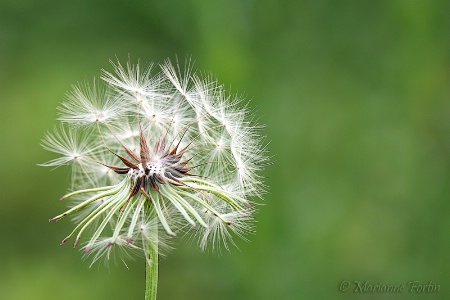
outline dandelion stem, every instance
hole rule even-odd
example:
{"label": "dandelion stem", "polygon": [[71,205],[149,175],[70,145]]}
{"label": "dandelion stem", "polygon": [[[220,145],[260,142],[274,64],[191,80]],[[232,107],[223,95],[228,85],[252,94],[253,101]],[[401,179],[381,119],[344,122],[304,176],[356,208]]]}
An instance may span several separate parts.
{"label": "dandelion stem", "polygon": [[[158,242],[147,241],[147,245],[144,245],[144,247],[147,247],[146,256],[147,254],[146,265],[146,285],[145,300],[156,300],[157,291],[158,275]],[[158,225],[156,221],[152,226],[151,230],[154,236],[156,241],[158,240]]]}

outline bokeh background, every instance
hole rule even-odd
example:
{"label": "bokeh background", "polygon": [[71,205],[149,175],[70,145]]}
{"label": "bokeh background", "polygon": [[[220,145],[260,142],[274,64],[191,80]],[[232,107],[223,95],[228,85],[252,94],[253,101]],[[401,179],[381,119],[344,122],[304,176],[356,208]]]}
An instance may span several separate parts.
{"label": "bokeh background", "polygon": [[[191,56],[198,70],[212,71],[230,90],[247,96],[264,125],[274,163],[264,173],[271,190],[257,216],[257,232],[249,243],[238,241],[239,249],[220,255],[204,253],[181,239],[160,265],[159,299],[450,299],[450,1],[258,1],[254,0],[184,1],[61,1],[1,0],[0,9],[0,299],[144,299],[144,260],[137,258],[126,269],[121,262],[91,267],[71,245],[60,247],[59,242],[73,227],[69,220],[49,224],[46,220],[66,208],[58,199],[66,190],[70,171],[64,167],[51,171],[36,165],[54,157],[39,146],[43,133],[56,124],[57,106],[74,83],[99,76],[101,69],[112,70],[108,60],[155,62],[170,58]],[[404,293],[354,293],[354,280],[374,284],[405,284]],[[431,282],[441,286],[438,293],[410,293],[407,283],[416,279],[420,285]],[[344,279],[352,283],[348,292],[341,292],[338,287]]]}

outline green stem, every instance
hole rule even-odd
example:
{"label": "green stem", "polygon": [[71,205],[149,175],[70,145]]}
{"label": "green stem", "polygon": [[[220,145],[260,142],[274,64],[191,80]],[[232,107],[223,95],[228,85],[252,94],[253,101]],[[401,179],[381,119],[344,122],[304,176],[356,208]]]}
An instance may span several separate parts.
{"label": "green stem", "polygon": [[[147,245],[148,249],[146,263],[146,285],[145,300],[156,300],[157,291],[158,275],[158,242],[153,243],[149,240]],[[156,236],[155,237],[156,242],[158,239],[158,226],[156,222],[155,223],[153,230],[152,236]]]}

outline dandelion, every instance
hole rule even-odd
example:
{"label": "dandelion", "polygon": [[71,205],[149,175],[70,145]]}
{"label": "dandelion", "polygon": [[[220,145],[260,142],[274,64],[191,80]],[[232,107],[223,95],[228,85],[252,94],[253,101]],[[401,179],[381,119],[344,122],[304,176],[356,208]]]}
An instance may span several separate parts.
{"label": "dandelion", "polygon": [[227,96],[223,87],[210,77],[201,78],[194,73],[190,64],[182,71],[167,61],[159,66],[160,72],[154,72],[153,64],[143,69],[139,64],[113,64],[114,73],[102,72],[103,85],[94,81],[93,87],[83,84],[75,86],[59,109],[61,126],[46,134],[42,141],[42,147],[61,156],[42,165],[53,167],[68,165],[72,168],[71,191],[60,199],[73,199],[72,207],[49,221],[58,221],[70,215],[76,224],[72,231],[60,244],[73,240],[74,247],[82,242],[82,250],[94,263],[100,259],[110,259],[117,248],[123,255],[122,260],[133,253],[144,253],[148,275],[146,299],[155,299],[158,262],[158,253],[169,247],[167,242],[173,235],[191,235],[204,251],[210,244],[215,249],[222,245],[229,251],[229,245],[234,245],[233,236],[245,239],[246,234],[253,232],[254,199],[261,198],[266,189],[258,172],[267,164],[266,150],[259,132],[261,127],[253,121],[253,115],[240,98]]}

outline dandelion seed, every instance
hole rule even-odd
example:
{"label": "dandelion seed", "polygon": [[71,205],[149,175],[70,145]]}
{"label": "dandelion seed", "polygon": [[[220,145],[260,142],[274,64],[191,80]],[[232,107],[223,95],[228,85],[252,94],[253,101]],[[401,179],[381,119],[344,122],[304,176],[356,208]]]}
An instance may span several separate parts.
{"label": "dandelion seed", "polygon": [[86,84],[74,86],[73,90],[59,109],[61,126],[45,136],[41,146],[61,156],[42,165],[53,167],[69,164],[73,169],[71,191],[60,199],[73,199],[73,206],[63,213],[50,219],[55,222],[70,215],[76,224],[72,232],[62,240],[62,245],[72,239],[75,247],[82,242],[83,252],[95,262],[102,258],[109,259],[116,248],[125,254],[139,252],[145,256],[149,264],[155,263],[154,250],[168,249],[168,239],[178,234],[191,234],[198,242],[201,249],[205,249],[210,245],[216,250],[221,244],[229,251],[229,245],[234,245],[233,236],[244,239],[247,234],[253,232],[252,220],[254,209],[253,198],[262,196],[265,191],[259,171],[268,163],[259,126],[252,121],[252,114],[242,103],[242,99],[225,95],[224,88],[211,78],[202,79],[193,73],[191,64],[182,72],[167,61],[160,66],[161,72],[153,74],[154,66],[143,67],[129,63],[124,67],[119,63],[113,65],[115,73],[103,72],[104,86],[95,81],[91,88]]}

